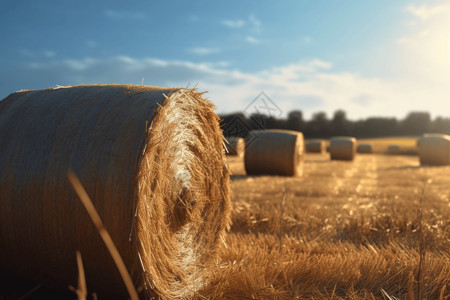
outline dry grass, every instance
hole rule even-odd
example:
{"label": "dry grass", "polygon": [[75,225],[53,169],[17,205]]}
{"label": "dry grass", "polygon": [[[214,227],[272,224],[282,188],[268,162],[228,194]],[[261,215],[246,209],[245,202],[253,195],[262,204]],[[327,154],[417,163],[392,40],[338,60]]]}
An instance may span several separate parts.
{"label": "dry grass", "polygon": [[382,138],[362,139],[358,140],[358,144],[371,144],[373,147],[373,152],[378,153],[387,153],[389,145],[399,145],[399,154],[416,155],[418,154],[417,143],[417,137],[388,137],[386,138]]}
{"label": "dry grass", "polygon": [[232,217],[233,224],[212,271],[211,284],[205,287],[195,296],[200,299],[419,299],[422,294],[424,299],[450,299],[450,167],[420,167],[418,158],[411,156],[357,155],[353,162],[339,161],[330,161],[328,154],[307,154],[305,158],[304,176],[300,178],[260,176],[245,176],[242,158],[229,158],[232,174],[233,206]]}
{"label": "dry grass", "polygon": [[[357,156],[353,163],[329,161],[328,155],[306,155],[304,178],[266,177],[243,177],[241,162],[237,159],[231,161],[233,175],[234,208],[232,216],[233,225],[227,239],[227,247],[221,250],[213,285],[202,291],[203,296],[217,298],[259,299],[263,298],[286,299],[416,299],[420,281],[420,292],[425,299],[446,299],[450,298],[450,209],[448,187],[450,183],[449,167],[431,168],[420,168],[417,157],[375,155]],[[424,184],[430,177],[434,180],[427,186],[423,198],[421,219],[419,209]]]}

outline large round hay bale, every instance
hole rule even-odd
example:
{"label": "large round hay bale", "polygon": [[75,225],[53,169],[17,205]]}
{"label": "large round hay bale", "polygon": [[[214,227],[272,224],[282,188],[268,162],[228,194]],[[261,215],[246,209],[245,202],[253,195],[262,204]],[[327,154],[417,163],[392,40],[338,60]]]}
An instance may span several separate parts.
{"label": "large round hay bale", "polygon": [[213,105],[194,90],[125,85],[98,85],[16,92],[0,102],[0,167],[0,269],[2,273],[15,274],[45,284],[65,289],[77,283],[76,250],[81,250],[89,292],[95,292],[104,299],[127,299],[126,291],[118,272],[97,231],[65,175],[70,168],[85,187],[118,249],[137,288],[143,290],[141,297],[188,298],[206,284],[217,245],[229,223],[230,204],[229,197],[229,172],[226,166],[222,135],[218,117],[213,110]]}
{"label": "large round hay bale", "polygon": [[321,140],[310,140],[305,142],[305,151],[308,153],[321,153],[325,152],[326,148],[326,146],[325,141]]}
{"label": "large round hay bale", "polygon": [[357,153],[368,154],[373,153],[372,145],[370,144],[359,144],[357,147]]}
{"label": "large round hay bale", "polygon": [[386,153],[392,155],[397,155],[401,153],[401,150],[399,145],[395,144],[389,144],[387,148]]}
{"label": "large round hay bale", "polygon": [[250,175],[252,174],[257,175],[261,174],[272,175],[295,176],[301,176],[303,172],[304,150],[304,140],[302,132],[283,130],[268,130],[264,131],[252,131],[246,138],[246,152],[244,158],[246,174]]}
{"label": "large round hay bale", "polygon": [[241,157],[244,155],[245,149],[245,141],[244,139],[240,137],[230,136],[231,137],[226,137],[225,140],[226,154],[230,156],[237,156]]}
{"label": "large round hay bale", "polygon": [[356,148],[356,139],[353,137],[341,136],[337,136],[339,137],[334,137],[330,139],[330,156],[332,160],[353,160],[355,156]]}
{"label": "large round hay bale", "polygon": [[425,134],[420,138],[418,142],[419,152],[419,159],[421,165],[450,165],[450,136],[442,134]]}

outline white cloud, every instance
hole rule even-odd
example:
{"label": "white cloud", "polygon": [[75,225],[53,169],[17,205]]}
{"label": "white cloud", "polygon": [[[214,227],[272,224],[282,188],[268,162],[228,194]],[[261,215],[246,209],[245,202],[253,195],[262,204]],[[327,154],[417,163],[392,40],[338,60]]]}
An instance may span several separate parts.
{"label": "white cloud", "polygon": [[[36,63],[27,65],[14,81],[22,83],[17,89],[42,88],[58,85],[108,83],[140,84],[145,77],[145,84],[161,86],[184,86],[197,84],[200,91],[208,91],[207,95],[216,105],[221,113],[241,111],[263,90],[285,114],[294,109],[301,109],[308,119],[316,111],[324,111],[330,116],[338,109],[344,109],[351,119],[372,116],[392,116],[403,117],[412,110],[424,110],[436,115],[450,116],[450,104],[448,100],[450,85],[444,86],[437,84],[433,86],[426,83],[417,82],[384,80],[375,78],[367,78],[354,73],[333,71],[332,63],[317,59],[294,63],[253,73],[227,69],[227,63],[194,63],[187,61],[174,61],[151,58],[140,59],[124,56],[99,59],[88,58],[75,60],[54,61],[48,64]],[[6,81],[10,78],[0,78],[1,81]]]}
{"label": "white cloud", "polygon": [[253,44],[260,44],[261,42],[261,40],[252,36],[247,36],[246,39],[247,42]]}
{"label": "white cloud", "polygon": [[245,28],[249,30],[252,34],[258,34],[258,35],[262,33],[262,22],[258,19],[252,14],[245,20],[240,19],[236,20],[222,20],[220,23],[225,26],[229,28]]}
{"label": "white cloud", "polygon": [[223,25],[230,28],[242,28],[247,23],[243,20],[222,20],[221,23]]}
{"label": "white cloud", "polygon": [[448,11],[448,5],[444,4],[438,4],[433,6],[426,4],[425,4],[417,6],[415,5],[407,5],[406,10],[415,16],[422,20],[426,20],[434,16],[445,12]]}
{"label": "white cloud", "polygon": [[220,49],[216,48],[198,47],[194,47],[196,48],[189,48],[188,51],[189,52],[193,54],[200,55],[206,55],[220,52]]}

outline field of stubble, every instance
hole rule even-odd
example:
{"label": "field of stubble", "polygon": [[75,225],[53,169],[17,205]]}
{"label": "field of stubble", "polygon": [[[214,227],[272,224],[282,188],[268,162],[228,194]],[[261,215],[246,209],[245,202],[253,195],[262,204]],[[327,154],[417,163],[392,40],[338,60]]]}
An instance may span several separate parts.
{"label": "field of stubble", "polygon": [[330,161],[328,154],[306,154],[303,177],[297,178],[270,176],[246,176],[242,159],[230,157],[229,164],[232,170],[233,209],[231,229],[221,250],[212,284],[200,292],[206,298],[260,299],[449,299],[450,293],[450,167],[420,167],[417,156],[358,155],[353,162]]}

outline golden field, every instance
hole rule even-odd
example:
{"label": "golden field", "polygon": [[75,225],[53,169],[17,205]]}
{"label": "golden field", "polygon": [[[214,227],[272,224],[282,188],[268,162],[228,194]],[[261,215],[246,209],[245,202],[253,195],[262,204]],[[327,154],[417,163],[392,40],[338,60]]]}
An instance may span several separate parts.
{"label": "golden field", "polygon": [[[203,299],[450,299],[450,166],[438,167],[421,167],[417,156],[408,155],[358,154],[354,161],[331,161],[328,153],[320,154],[306,153],[303,176],[297,178],[276,176],[246,176],[242,157],[228,157],[228,164],[232,172],[232,226],[221,246],[210,284],[202,288],[196,298]],[[32,284],[27,287],[0,292],[0,299],[18,299],[27,294],[24,299],[38,299],[42,295],[57,299],[75,299],[76,295],[47,294],[40,285]],[[89,281],[86,286],[90,295],[96,291],[89,290]]]}
{"label": "golden field", "polygon": [[420,167],[417,156],[384,155],[378,154],[358,155],[353,162],[343,161],[330,161],[328,154],[306,154],[303,177],[297,178],[271,176],[246,176],[242,158],[228,158],[232,174],[233,203],[232,226],[220,254],[212,284],[203,289],[199,298],[264,299],[448,299],[450,295],[450,167]]}

